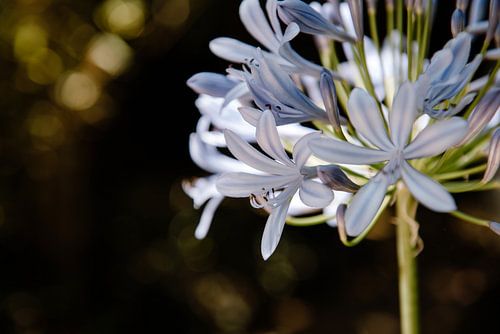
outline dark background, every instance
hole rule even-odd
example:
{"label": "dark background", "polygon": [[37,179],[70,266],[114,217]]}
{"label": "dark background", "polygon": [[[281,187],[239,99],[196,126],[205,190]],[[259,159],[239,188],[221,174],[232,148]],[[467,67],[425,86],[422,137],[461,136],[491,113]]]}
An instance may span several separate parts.
{"label": "dark background", "polygon": [[[260,258],[259,245],[265,217],[251,209],[245,200],[225,200],[218,211],[207,240],[197,241],[192,236],[200,214],[180,188],[181,180],[206,175],[190,161],[187,141],[196,124],[198,113],[194,105],[195,94],[184,85],[187,78],[199,71],[222,72],[228,64],[209,53],[208,42],[215,37],[230,36],[254,43],[238,21],[238,0],[192,2],[188,19],[179,27],[157,24],[148,27],[140,37],[126,39],[134,52],[134,59],[128,71],[106,82],[106,93],[113,101],[113,115],[101,122],[86,124],[65,118],[66,134],[64,143],[41,152],[23,129],[29,108],[40,99],[51,100],[50,85],[30,91],[21,90],[14,79],[22,66],[11,55],[8,37],[2,39],[2,88],[5,97],[2,102],[0,230],[0,333],[398,333],[398,299],[394,233],[390,218],[386,217],[366,241],[351,249],[341,246],[335,229],[324,226],[305,228],[287,226],[278,250],[266,263]],[[425,247],[418,259],[423,333],[490,333],[497,328],[500,296],[499,270],[500,240],[490,231],[421,209],[418,216]],[[498,193],[481,193],[456,197],[460,207],[483,217],[498,217]],[[100,30],[93,15],[100,2],[46,1],[40,16],[68,8]],[[449,8],[441,6],[437,22],[446,21],[433,35],[432,49],[439,48],[449,36]],[[145,2],[148,20],[163,2]],[[312,59],[316,57],[306,38],[299,45],[309,50],[302,53]],[[31,1],[18,1],[22,14]]]}

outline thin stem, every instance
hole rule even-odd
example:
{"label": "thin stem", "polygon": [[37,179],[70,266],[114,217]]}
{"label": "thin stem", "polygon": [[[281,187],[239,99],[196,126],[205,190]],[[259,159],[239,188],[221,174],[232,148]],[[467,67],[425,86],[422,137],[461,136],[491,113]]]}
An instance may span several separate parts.
{"label": "thin stem", "polygon": [[374,10],[368,10],[369,19],[370,31],[373,41],[378,52],[380,49],[380,42],[379,42],[377,26],[376,21],[376,11]]}
{"label": "thin stem", "polygon": [[418,334],[419,330],[418,317],[419,319],[418,302],[417,271],[415,253],[415,249],[411,242],[412,237],[409,219],[414,219],[416,206],[415,201],[405,186],[399,182],[398,189],[396,206],[397,224],[397,251],[399,270],[399,289],[401,334]]}
{"label": "thin stem", "polygon": [[390,35],[394,29],[394,7],[392,6],[388,6],[386,7],[387,19],[387,36],[391,36]]}
{"label": "thin stem", "polygon": [[286,218],[286,222],[288,225],[297,226],[310,226],[322,224],[331,219],[335,219],[335,215],[331,215],[329,216],[322,214],[306,217],[299,217],[289,216]]}
{"label": "thin stem", "polygon": [[432,11],[432,0],[427,0],[427,4],[426,8],[424,26],[422,35],[422,45],[419,50],[418,63],[417,73],[418,73],[422,72],[424,59],[427,52],[429,41],[430,28]]}
{"label": "thin stem", "polygon": [[448,180],[464,177],[464,178],[468,178],[470,175],[475,174],[482,172],[487,169],[487,164],[483,164],[478,166],[463,170],[451,172],[447,173],[437,174],[433,176],[434,179],[439,181]]}
{"label": "thin stem", "polygon": [[490,226],[490,221],[478,218],[474,216],[466,214],[462,212],[458,211],[451,211],[453,212],[449,212],[449,214],[464,221],[477,225],[489,228]]}
{"label": "thin stem", "polygon": [[413,52],[412,48],[413,40],[413,12],[410,6],[407,10],[407,47],[408,67],[408,71],[407,75],[409,81],[413,81],[412,72],[412,66]]}

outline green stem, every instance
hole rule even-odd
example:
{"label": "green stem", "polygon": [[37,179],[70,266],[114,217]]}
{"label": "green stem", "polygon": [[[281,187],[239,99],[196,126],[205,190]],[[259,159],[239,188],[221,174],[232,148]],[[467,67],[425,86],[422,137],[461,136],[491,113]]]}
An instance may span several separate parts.
{"label": "green stem", "polygon": [[329,216],[322,214],[306,217],[299,217],[289,216],[286,218],[286,222],[288,225],[297,226],[310,226],[322,224],[331,219],[335,218],[335,215],[331,216]]}
{"label": "green stem", "polygon": [[424,26],[422,35],[422,44],[420,48],[419,47],[418,64],[417,73],[421,73],[423,68],[423,63],[427,50],[429,42],[429,37],[431,20],[432,8],[432,0],[427,0],[427,5],[425,15]]}
{"label": "green stem", "polygon": [[396,205],[397,227],[397,253],[399,269],[399,289],[401,334],[419,334],[419,328],[418,317],[419,319],[418,302],[417,271],[415,253],[415,248],[411,241],[412,237],[409,219],[410,220],[414,218],[416,209],[416,202],[403,184],[399,182]]}
{"label": "green stem", "polygon": [[453,212],[449,212],[449,214],[464,221],[477,225],[489,228],[490,222],[490,221],[478,218],[474,216],[466,214],[462,212],[458,211],[451,211]]}
{"label": "green stem", "polygon": [[368,11],[369,19],[370,31],[372,39],[374,43],[377,50],[378,52],[380,49],[380,42],[379,42],[377,26],[376,21],[376,14],[375,10],[370,10]]}
{"label": "green stem", "polygon": [[434,175],[433,178],[438,181],[449,180],[463,177],[467,179],[470,175],[479,173],[487,169],[487,164],[483,164],[478,166],[463,170],[445,173],[439,174]]}
{"label": "green stem", "polygon": [[407,47],[408,67],[408,71],[407,75],[409,81],[413,81],[413,75],[412,77],[413,68],[412,64],[413,54],[412,46],[413,38],[413,12],[410,7],[409,9],[408,7],[407,14]]}

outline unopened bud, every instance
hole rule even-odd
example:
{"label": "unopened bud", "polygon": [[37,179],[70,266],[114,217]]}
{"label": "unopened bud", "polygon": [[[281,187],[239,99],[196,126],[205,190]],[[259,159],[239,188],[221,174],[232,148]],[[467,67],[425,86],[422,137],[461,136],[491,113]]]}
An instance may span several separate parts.
{"label": "unopened bud", "polygon": [[487,167],[483,177],[481,181],[482,183],[486,183],[492,180],[497,172],[500,165],[500,128],[498,128],[493,132],[489,147]]}
{"label": "unopened bud", "polygon": [[497,22],[497,27],[495,31],[494,40],[495,38],[495,44],[497,48],[500,48],[500,21],[498,24]]}
{"label": "unopened bud", "polygon": [[467,134],[457,146],[462,145],[467,142],[481,132],[487,124],[488,124],[498,111],[500,107],[500,89],[490,89],[490,91],[483,97],[479,103],[474,109],[470,115],[467,120],[469,124],[469,131]]}
{"label": "unopened bud", "polygon": [[333,128],[336,133],[341,133],[341,125],[339,112],[337,102],[337,98],[336,91],[332,75],[329,70],[324,69],[321,73],[320,80],[320,90],[327,114],[331,124],[332,124]]}
{"label": "unopened bud", "polygon": [[317,174],[319,178],[323,183],[329,187],[334,190],[353,193],[359,190],[360,187],[349,179],[346,175],[341,168],[335,165],[329,165],[325,166],[317,166]]}
{"label": "unopened bud", "polygon": [[451,20],[451,29],[453,37],[456,37],[459,33],[463,31],[465,26],[465,16],[464,12],[460,9],[458,9],[458,8],[454,10]]}
{"label": "unopened bud", "polygon": [[361,0],[348,0],[348,3],[352,18],[356,35],[358,41],[362,40],[364,35],[363,24],[363,6]]}
{"label": "unopened bud", "polygon": [[347,206],[344,204],[340,204],[337,209],[336,216],[337,225],[339,236],[341,240],[346,245],[348,241],[347,236],[345,222],[345,213]]}
{"label": "unopened bud", "polygon": [[488,24],[488,28],[485,39],[489,42],[493,37],[495,33],[498,23],[500,7],[500,0],[491,0],[490,2]]}

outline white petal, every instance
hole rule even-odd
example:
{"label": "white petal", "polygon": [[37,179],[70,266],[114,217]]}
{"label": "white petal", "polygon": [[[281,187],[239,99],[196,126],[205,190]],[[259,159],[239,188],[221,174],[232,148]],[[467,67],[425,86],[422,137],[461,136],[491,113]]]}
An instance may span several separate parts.
{"label": "white petal", "polygon": [[189,139],[189,152],[192,159],[198,166],[209,172],[216,173],[234,171],[257,172],[256,170],[235,159],[229,157],[221,153],[213,146],[206,143],[201,139],[201,135],[192,132]]}
{"label": "white petal", "polygon": [[284,149],[277,131],[276,127],[276,123],[271,111],[267,110],[262,113],[260,117],[258,125],[256,129],[256,138],[259,145],[265,152],[275,159],[291,167],[295,166],[290,160]]}
{"label": "white petal", "polygon": [[409,138],[417,113],[415,87],[412,83],[407,82],[401,85],[394,99],[391,112],[389,114],[389,122],[391,133],[391,139],[395,146],[401,148],[405,146]]}
{"label": "white petal", "polygon": [[438,121],[422,130],[419,134],[403,151],[405,159],[412,159],[437,155],[443,152],[447,149],[456,144],[466,135],[468,128],[468,123],[460,117],[453,117],[449,119]]}
{"label": "white petal", "polygon": [[205,238],[211,225],[213,218],[215,212],[218,207],[224,198],[223,196],[216,196],[211,199],[206,205],[204,209],[198,225],[195,231],[195,236],[197,239],[201,239]]}
{"label": "white petal", "polygon": [[450,41],[449,45],[448,45],[453,54],[453,60],[450,64],[446,71],[445,75],[449,77],[449,76],[462,70],[465,66],[469,57],[472,36],[466,32],[462,32],[456,37]]}
{"label": "white petal", "polygon": [[365,91],[359,88],[355,88],[352,92],[349,98],[348,104],[349,118],[357,131],[372,143],[383,150],[390,150],[393,146],[388,138],[384,123],[384,122],[378,109],[376,101]]}
{"label": "white petal", "polygon": [[293,157],[296,167],[300,168],[306,163],[311,154],[311,150],[309,146],[310,140],[314,138],[319,138],[320,134],[319,132],[313,132],[304,136],[296,142],[293,148]]}
{"label": "white petal", "polygon": [[456,210],[456,205],[454,199],[446,190],[443,186],[429,177],[419,172],[412,167],[405,161],[402,163],[402,179],[414,197],[425,206],[432,210],[439,212],[447,212]]}
{"label": "white petal", "polygon": [[239,63],[243,63],[249,59],[252,58],[256,48],[252,46],[232,38],[221,37],[213,40],[209,43],[209,47],[212,52],[217,56],[221,58],[232,62]]}
{"label": "white petal", "polygon": [[323,138],[313,139],[308,143],[313,153],[319,158],[325,161],[334,163],[357,164],[370,164],[389,160],[391,154],[383,151],[366,148],[358,146],[342,141],[334,140],[330,138],[322,137]]}
{"label": "white petal", "polygon": [[436,81],[440,79],[445,71],[449,66],[453,59],[453,55],[451,50],[447,49],[443,49],[435,53],[431,60],[429,67],[426,69],[425,74],[429,75],[431,83]]}
{"label": "white petal", "polygon": [[379,173],[358,191],[354,196],[346,211],[345,216],[346,231],[349,236],[357,236],[363,232],[374,218],[378,211],[385,196],[389,182],[383,173]]}
{"label": "white petal", "polygon": [[270,50],[276,52],[279,47],[279,43],[274,34],[263,12],[258,0],[245,0],[240,4],[239,13],[240,17],[245,27],[251,35]]}
{"label": "white petal", "polygon": [[247,197],[253,194],[259,194],[269,189],[275,188],[276,189],[282,188],[297,181],[300,175],[282,175],[278,176],[272,175],[257,175],[246,173],[241,173],[238,172],[234,173],[225,173],[217,178],[216,183],[217,191],[223,195],[230,197],[234,197],[238,198]]}
{"label": "white petal", "polygon": [[289,205],[289,200],[287,202],[273,210],[267,220],[264,230],[261,243],[261,254],[266,261],[272,254],[275,250],[280,240],[281,235],[285,224],[286,218],[287,213]]}
{"label": "white petal", "polygon": [[334,197],[334,193],[328,187],[321,183],[316,182],[311,180],[303,181],[299,190],[299,195],[302,201],[307,205],[311,207],[316,207],[321,208],[325,207],[332,201]]}
{"label": "white petal", "polygon": [[258,109],[253,108],[251,107],[243,106],[239,108],[238,109],[238,110],[245,121],[252,125],[256,127],[262,113],[263,112]]}
{"label": "white petal", "polygon": [[272,174],[290,174],[290,168],[275,161],[262,154],[249,144],[243,140],[235,133],[230,130],[225,130],[224,133],[228,148],[237,159],[254,168]]}

